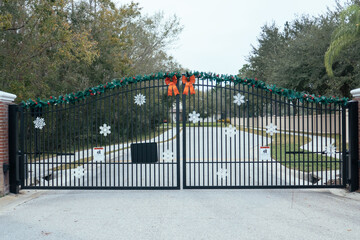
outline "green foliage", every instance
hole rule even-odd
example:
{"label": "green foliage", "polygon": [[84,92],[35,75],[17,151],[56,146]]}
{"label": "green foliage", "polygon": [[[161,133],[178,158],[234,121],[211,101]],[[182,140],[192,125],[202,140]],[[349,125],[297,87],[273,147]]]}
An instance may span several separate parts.
{"label": "green foliage", "polygon": [[343,10],[340,5],[336,11],[327,13],[316,17],[303,16],[285,24],[282,30],[274,24],[266,25],[262,28],[262,32],[258,40],[258,47],[254,47],[248,58],[248,63],[243,66],[239,72],[239,76],[252,78],[257,77],[267,83],[280,86],[300,92],[311,92],[317,95],[334,95],[344,97],[350,97],[350,90],[358,87],[360,83],[360,67],[359,63],[360,57],[358,54],[360,47],[360,43],[354,43],[352,49],[343,49],[333,66],[336,77],[329,77],[324,66],[324,56],[330,44],[332,38],[332,34],[341,21],[339,19],[339,13]]}
{"label": "green foliage", "polygon": [[[225,84],[235,84],[233,85],[241,84],[250,88],[262,89],[269,93],[275,94],[286,98],[290,100],[298,100],[301,102],[305,101],[308,102],[328,105],[329,104],[336,104],[345,105],[349,99],[345,98],[333,97],[328,97],[306,93],[307,92],[299,92],[289,89],[276,87],[276,85],[269,85],[256,79],[240,78],[239,76],[227,75],[221,75],[214,73],[209,73],[194,71],[196,72],[187,72],[186,75],[188,77],[192,75],[201,80],[208,80],[218,85]],[[138,75],[134,77],[130,77],[119,79],[115,79],[110,82],[86,89],[82,91],[75,92],[64,95],[60,95],[59,97],[51,96],[50,99],[31,99],[22,102],[23,107],[34,109],[41,108],[51,105],[75,103],[86,99],[91,96],[100,95],[110,90],[137,83],[153,81],[157,80],[164,81],[166,77],[173,78],[175,75],[179,80],[183,76],[178,72],[168,72],[166,73],[160,72],[156,74],[144,75]],[[218,100],[217,88],[215,88],[215,101]],[[228,94],[223,95],[228,97],[223,100],[231,99]],[[202,113],[202,116],[207,116],[208,113]],[[168,102],[168,107],[170,107],[172,102]],[[220,100],[223,99],[220,92]],[[200,94],[204,95],[200,90]],[[204,97],[202,101],[206,101]]]}
{"label": "green foliage", "polygon": [[356,42],[360,40],[360,5],[354,4],[348,7],[341,12],[340,13],[340,23],[333,33],[332,40],[328,49],[325,55],[325,62],[326,70],[329,76],[333,77],[334,75],[332,67],[335,60],[345,48],[352,45]]}
{"label": "green foliage", "polygon": [[[142,73],[141,69],[151,72],[166,71],[170,68],[177,69],[182,68],[166,52],[166,48],[174,41],[182,29],[176,16],[165,20],[163,15],[159,14],[152,16],[142,16],[138,4],[132,3],[118,7],[110,0],[77,0],[42,1],[32,0],[16,0],[12,1],[0,1],[0,86],[1,90],[12,92],[18,96],[18,101],[36,97],[42,98],[53,95],[60,95],[65,92],[77,91],[109,81],[117,76],[128,76]],[[136,54],[141,52],[144,46],[147,50],[140,55],[144,60],[140,61]]]}

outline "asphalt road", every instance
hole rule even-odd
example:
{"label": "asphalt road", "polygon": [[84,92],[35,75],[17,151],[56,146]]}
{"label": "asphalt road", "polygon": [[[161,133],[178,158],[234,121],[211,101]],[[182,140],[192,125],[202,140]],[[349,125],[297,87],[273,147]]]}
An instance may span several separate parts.
{"label": "asphalt road", "polygon": [[119,239],[187,239],[204,239],[208,240],[215,239],[277,239],[313,239],[322,240],[341,239],[354,240],[360,238],[360,193],[347,193],[342,189],[326,190],[304,190],[298,189],[270,190],[192,190],[170,191],[36,191],[22,191],[22,194],[16,196],[12,195],[0,198],[0,240],[25,239],[29,240],[48,239],[60,240]]}

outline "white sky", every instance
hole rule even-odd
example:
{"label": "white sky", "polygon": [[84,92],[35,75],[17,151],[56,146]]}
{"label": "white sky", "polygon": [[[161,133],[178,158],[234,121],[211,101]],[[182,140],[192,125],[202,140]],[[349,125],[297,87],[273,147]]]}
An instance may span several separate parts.
{"label": "white sky", "polygon": [[[251,45],[257,45],[257,38],[260,34],[262,26],[267,23],[271,24],[274,21],[278,26],[282,27],[286,21],[291,21],[300,15],[307,14],[316,16],[326,12],[328,7],[333,10],[335,9],[335,0],[226,0],[134,0],[143,8],[142,12],[146,14],[151,14],[161,10],[168,16],[176,14],[179,18],[184,28],[175,47],[169,51],[182,66],[191,70],[220,73],[218,74],[237,74],[242,65],[246,63],[246,58],[249,54],[251,50]],[[120,4],[130,3],[132,0],[114,0]],[[347,0],[339,0],[343,3]]]}

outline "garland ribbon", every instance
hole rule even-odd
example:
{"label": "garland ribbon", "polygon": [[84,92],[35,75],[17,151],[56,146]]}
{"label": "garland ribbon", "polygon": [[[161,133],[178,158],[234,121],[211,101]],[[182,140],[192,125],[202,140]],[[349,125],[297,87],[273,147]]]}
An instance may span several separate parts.
{"label": "garland ribbon", "polygon": [[172,96],[174,91],[174,94],[175,96],[179,94],[180,94],[178,90],[176,85],[177,83],[177,79],[176,75],[174,75],[171,80],[169,77],[164,78],[166,79],[165,80],[166,85],[169,85],[168,90],[168,96]]}
{"label": "garland ribbon", "polygon": [[34,109],[42,108],[59,104],[75,104],[75,103],[86,99],[95,95],[101,95],[107,91],[143,81],[164,80],[169,84],[168,94],[174,91],[175,95],[179,94],[176,85],[178,79],[182,76],[182,81],[185,86],[183,94],[187,95],[190,90],[190,94],[195,94],[195,90],[193,85],[195,82],[195,77],[200,80],[209,80],[219,84],[223,83],[228,84],[232,83],[233,85],[241,84],[250,88],[262,89],[263,90],[283,97],[290,101],[297,100],[301,102],[305,102],[328,105],[334,104],[336,105],[345,106],[349,100],[349,99],[345,97],[341,98],[333,96],[329,97],[301,92],[289,89],[276,87],[275,85],[270,85],[256,79],[248,78],[241,78],[235,75],[221,75],[214,73],[208,73],[195,71],[195,72],[186,73],[186,76],[191,76],[189,79],[179,72],[169,72],[165,73],[161,72],[155,74],[145,75],[139,75],[132,77],[124,77],[119,79],[115,79],[110,82],[93,87],[90,87],[82,91],[74,92],[56,97],[51,95],[49,99],[42,99],[38,98],[34,99],[30,99],[21,103],[22,107]]}
{"label": "garland ribbon", "polygon": [[182,77],[182,81],[185,85],[183,93],[184,95],[188,95],[189,92],[189,90],[191,95],[195,94],[195,90],[193,85],[195,82],[195,76],[193,75],[188,78],[183,75]]}

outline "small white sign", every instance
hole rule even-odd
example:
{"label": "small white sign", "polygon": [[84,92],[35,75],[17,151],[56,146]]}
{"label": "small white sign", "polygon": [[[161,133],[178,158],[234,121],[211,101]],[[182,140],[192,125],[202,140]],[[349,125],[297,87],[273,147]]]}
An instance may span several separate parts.
{"label": "small white sign", "polygon": [[266,160],[264,161],[269,160],[270,162],[271,158],[271,155],[270,146],[262,146],[258,147],[260,148],[260,160]]}
{"label": "small white sign", "polygon": [[94,148],[93,149],[93,162],[101,162],[105,161],[105,151],[104,147],[96,147]]}

